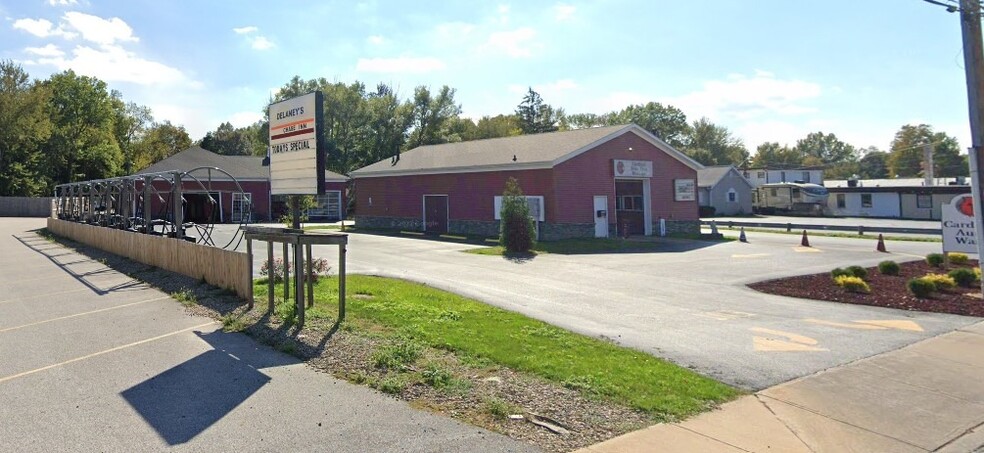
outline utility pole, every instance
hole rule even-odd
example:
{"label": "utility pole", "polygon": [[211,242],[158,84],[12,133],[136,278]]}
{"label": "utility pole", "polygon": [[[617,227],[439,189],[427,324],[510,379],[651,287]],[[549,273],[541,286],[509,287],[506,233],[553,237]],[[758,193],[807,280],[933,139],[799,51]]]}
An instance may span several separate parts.
{"label": "utility pole", "polygon": [[[984,258],[984,218],[982,180],[982,165],[984,161],[984,105],[984,49],[981,32],[981,0],[960,0],[960,15],[963,43],[972,145],[969,151],[974,205],[975,233],[979,260]],[[982,282],[982,295],[984,295],[984,282]]]}

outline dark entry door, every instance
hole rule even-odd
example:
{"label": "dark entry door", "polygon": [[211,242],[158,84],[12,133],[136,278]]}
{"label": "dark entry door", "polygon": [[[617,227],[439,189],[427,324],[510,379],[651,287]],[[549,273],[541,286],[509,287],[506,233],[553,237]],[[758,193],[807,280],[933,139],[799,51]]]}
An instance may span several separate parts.
{"label": "dark entry door", "polygon": [[183,219],[187,222],[192,222],[200,224],[214,223],[218,223],[220,220],[219,216],[218,193],[213,193],[210,200],[209,194],[205,193],[183,193],[184,203],[184,208]]}
{"label": "dark entry door", "polygon": [[448,196],[444,195],[426,195],[424,198],[424,210],[425,214],[424,221],[426,233],[437,234],[443,234],[448,232]]}
{"label": "dark entry door", "polygon": [[645,234],[645,211],[643,189],[643,181],[633,180],[616,180],[616,201],[617,231],[620,236]]}

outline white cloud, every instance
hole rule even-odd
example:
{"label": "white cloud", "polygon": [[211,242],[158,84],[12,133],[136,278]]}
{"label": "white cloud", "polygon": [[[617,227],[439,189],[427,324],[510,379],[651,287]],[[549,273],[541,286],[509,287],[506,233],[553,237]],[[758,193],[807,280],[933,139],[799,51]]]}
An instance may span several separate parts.
{"label": "white cloud", "polygon": [[232,114],[227,120],[230,123],[237,128],[245,127],[253,124],[258,121],[263,119],[263,114],[255,111],[240,111]]}
{"label": "white cloud", "polygon": [[532,28],[528,27],[524,27],[515,30],[495,32],[491,33],[485,45],[486,48],[498,53],[503,53],[511,57],[516,58],[531,57],[537,45],[531,41],[536,37],[536,31]]}
{"label": "white cloud", "polygon": [[254,38],[253,37],[251,45],[253,49],[258,50],[266,50],[274,47],[274,43],[270,41],[264,36],[258,36]]}
{"label": "white cloud", "polygon": [[382,36],[376,35],[372,35],[367,38],[367,42],[370,44],[375,45],[379,45],[384,44],[385,40]]}
{"label": "white cloud", "polygon": [[78,5],[78,0],[48,0],[48,4],[52,6],[67,6]]}
{"label": "white cloud", "polygon": [[815,108],[804,106],[803,102],[818,98],[822,91],[818,84],[799,80],[782,80],[767,72],[757,71],[753,77],[737,74],[730,75],[724,80],[706,81],[702,89],[685,95],[666,99],[666,102],[681,109],[691,118],[708,117],[718,121],[733,119],[747,120],[775,114],[784,115],[797,115],[815,112]]}
{"label": "white cloud", "polygon": [[444,62],[439,59],[431,57],[416,58],[412,57],[399,57],[395,58],[360,58],[357,63],[356,70],[360,72],[379,73],[428,73],[443,70],[446,66]]}
{"label": "white cloud", "polygon": [[127,82],[144,85],[168,85],[181,84],[193,88],[201,87],[199,83],[189,80],[181,71],[158,62],[147,60],[118,46],[111,46],[107,45],[96,49],[86,46],[78,46],[72,51],[73,57],[56,56],[41,58],[31,63],[54,66],[59,70],[71,69],[78,73],[93,76],[108,82],[116,81]]}
{"label": "white cloud", "polygon": [[253,33],[258,31],[258,28],[254,26],[247,26],[243,27],[233,28],[232,31],[237,34],[246,34]]}
{"label": "white cloud", "polygon": [[13,24],[13,28],[23,30],[33,35],[40,37],[46,37],[51,35],[53,25],[50,21],[43,19],[18,19]]}
{"label": "white cloud", "polygon": [[554,17],[556,21],[560,22],[568,20],[574,15],[577,9],[576,6],[560,3],[553,7],[554,11]]}
{"label": "white cloud", "polygon": [[64,21],[72,28],[78,31],[85,40],[106,46],[115,44],[117,42],[134,42],[139,41],[137,37],[133,35],[133,30],[126,22],[119,18],[115,17],[108,19],[103,18],[78,12],[67,12],[63,17]]}
{"label": "white cloud", "polygon": [[60,57],[64,55],[64,52],[60,50],[56,45],[50,43],[43,47],[28,47],[23,50],[28,53],[43,57]]}
{"label": "white cloud", "polygon": [[509,13],[511,8],[510,5],[506,4],[500,4],[497,6],[497,10],[499,14],[503,14],[504,15]]}

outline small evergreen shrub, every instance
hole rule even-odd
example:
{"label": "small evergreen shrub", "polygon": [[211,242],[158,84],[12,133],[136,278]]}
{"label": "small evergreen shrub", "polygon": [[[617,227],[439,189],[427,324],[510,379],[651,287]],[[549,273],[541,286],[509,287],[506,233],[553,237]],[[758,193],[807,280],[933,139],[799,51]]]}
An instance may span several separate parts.
{"label": "small evergreen shrub", "polygon": [[511,177],[507,180],[505,189],[503,193],[500,214],[500,245],[508,252],[516,253],[527,252],[534,248],[536,239],[535,225],[533,220],[530,216],[529,206],[516,179]]}
{"label": "small evergreen shrub", "polygon": [[863,280],[866,278],[868,273],[866,268],[861,266],[853,265],[845,269],[852,275]]}
{"label": "small evergreen shrub", "polygon": [[900,271],[900,265],[894,261],[888,260],[879,263],[878,268],[880,273],[886,275],[899,275]]}
{"label": "small evergreen shrub", "polygon": [[936,267],[942,267],[944,260],[943,254],[939,253],[931,253],[927,255],[925,259],[927,263],[931,266]]}
{"label": "small evergreen shrub", "polygon": [[973,270],[977,278],[977,280],[981,280],[982,274],[981,268],[979,267],[974,267]]}
{"label": "small evergreen shrub", "polygon": [[957,265],[964,265],[969,262],[969,258],[967,254],[961,253],[950,253],[949,258],[951,263]]}
{"label": "small evergreen shrub", "polygon": [[831,272],[831,277],[836,281],[837,278],[842,277],[848,276],[849,277],[854,275],[848,270],[843,268],[837,268],[833,269]]}
{"label": "small evergreen shrub", "polygon": [[955,288],[956,284],[955,280],[951,277],[945,274],[928,274],[922,277],[924,279],[933,282],[937,290],[945,290]]}
{"label": "small evergreen shrub", "polygon": [[854,276],[840,276],[834,279],[836,285],[850,292],[870,294],[870,287],[862,278]]}
{"label": "small evergreen shrub", "polygon": [[972,269],[966,268],[958,268],[950,271],[947,275],[955,281],[958,286],[965,287],[970,287],[978,281],[978,277]]}
{"label": "small evergreen shrub", "polygon": [[926,298],[936,291],[936,287],[933,282],[924,278],[912,278],[907,283],[907,288],[911,294],[918,298]]}

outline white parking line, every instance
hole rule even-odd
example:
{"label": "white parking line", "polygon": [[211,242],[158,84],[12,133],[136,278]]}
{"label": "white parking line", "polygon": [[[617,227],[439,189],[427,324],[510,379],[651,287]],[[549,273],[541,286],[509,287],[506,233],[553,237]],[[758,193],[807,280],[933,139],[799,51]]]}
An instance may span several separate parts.
{"label": "white parking line", "polygon": [[0,384],[12,380],[54,368],[66,365],[102,355],[139,345],[151,342],[179,334],[217,324],[214,320],[210,322],[195,326],[190,327],[165,334],[112,348],[83,356],[58,363],[4,377],[0,377]]}
{"label": "white parking line", "polygon": [[0,333],[4,333],[6,332],[39,325],[57,321],[79,317],[99,313],[118,309],[137,305],[149,302],[162,300],[170,298],[170,296],[162,296],[160,297],[134,302],[91,311],[64,316],[22,325],[8,328],[0,329]]}

